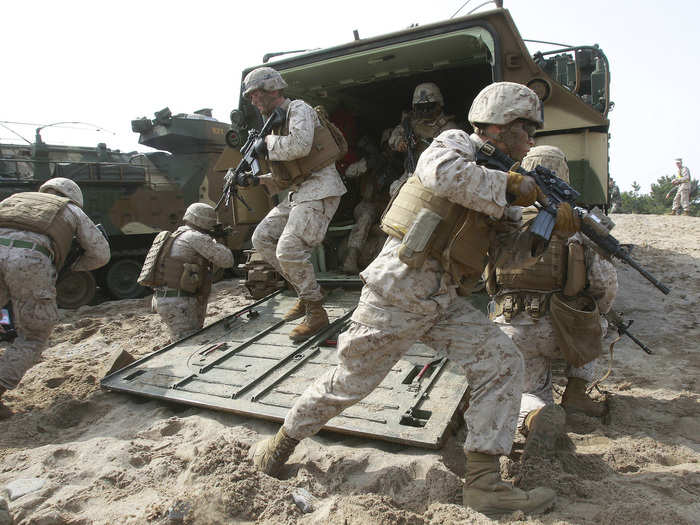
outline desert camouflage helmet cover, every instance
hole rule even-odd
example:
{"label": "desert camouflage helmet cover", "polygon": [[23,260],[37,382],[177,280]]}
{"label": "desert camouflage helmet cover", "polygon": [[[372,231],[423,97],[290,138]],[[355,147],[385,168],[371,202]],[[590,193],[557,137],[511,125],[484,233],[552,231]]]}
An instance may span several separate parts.
{"label": "desert camouflage helmet cover", "polygon": [[532,171],[538,164],[555,172],[558,177],[568,183],[570,182],[568,165],[564,153],[557,147],[546,145],[532,147],[522,162],[522,166],[525,170]]}
{"label": "desert camouflage helmet cover", "polygon": [[518,119],[526,119],[532,122],[540,129],[543,124],[543,118],[541,102],[536,93],[524,85],[510,82],[497,82],[485,87],[475,98],[468,113],[468,120],[473,125],[478,123],[504,125]]}
{"label": "desert camouflage helmet cover", "polygon": [[437,103],[442,106],[444,105],[444,99],[438,86],[435,83],[429,82],[427,83],[422,83],[416,86],[413,93],[412,104],[414,105],[424,103]]}
{"label": "desert camouflage helmet cover", "polygon": [[213,229],[217,223],[217,217],[216,212],[212,206],[204,203],[192,203],[187,209],[183,217],[183,220],[190,223],[200,229],[209,231]]}
{"label": "desert camouflage helmet cover", "polygon": [[44,193],[50,189],[55,191],[65,197],[69,199],[81,208],[83,207],[83,195],[81,190],[77,184],[72,180],[66,178],[59,177],[50,179],[40,186],[39,191]]}
{"label": "desert camouflage helmet cover", "polygon": [[243,95],[247,96],[253,91],[257,89],[262,89],[268,91],[272,91],[286,88],[287,84],[282,77],[279,72],[270,67],[260,67],[249,72],[246,76],[243,82]]}

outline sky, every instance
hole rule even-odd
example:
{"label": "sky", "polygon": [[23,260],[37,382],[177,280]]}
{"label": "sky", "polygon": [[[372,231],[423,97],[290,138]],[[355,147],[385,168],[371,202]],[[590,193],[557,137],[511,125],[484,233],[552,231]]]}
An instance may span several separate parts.
{"label": "sky", "polygon": [[[3,60],[0,87],[0,142],[23,142],[11,130],[32,141],[36,126],[68,121],[89,123],[51,126],[41,131],[44,142],[92,146],[104,141],[111,149],[146,151],[131,128],[130,120],[152,114],[168,105],[174,114],[212,107],[214,117],[228,123],[230,111],[237,105],[242,69],[260,63],[265,52],[326,47],[352,41],[355,28],[363,38],[450,18],[465,0],[328,2],[314,0],[245,2],[202,0],[184,3],[158,0],[71,0],[35,2],[5,2],[2,10],[3,26],[0,37]],[[582,45],[599,44],[609,59],[611,72],[611,97],[616,106],[610,113],[610,174],[626,192],[636,180],[645,193],[660,176],[674,173],[674,158],[681,156],[693,176],[700,176],[700,104],[698,97],[700,52],[691,37],[700,19],[700,1],[682,0],[674,2],[589,0],[585,3],[562,0],[504,0],[523,38]],[[472,0],[458,14],[463,15],[484,1]],[[528,44],[532,52],[551,49],[540,44]]]}

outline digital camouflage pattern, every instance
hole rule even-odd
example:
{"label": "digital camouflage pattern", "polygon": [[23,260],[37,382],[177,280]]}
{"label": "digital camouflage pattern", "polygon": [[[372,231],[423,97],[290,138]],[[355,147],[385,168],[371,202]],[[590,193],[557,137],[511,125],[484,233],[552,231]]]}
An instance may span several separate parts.
{"label": "digital camouflage pattern", "polygon": [[[207,286],[203,293],[196,296],[178,297],[159,297],[155,293],[152,300],[152,306],[166,325],[173,341],[178,340],[201,328],[204,322],[209,296],[209,288]],[[230,250],[225,246],[216,242],[214,238],[186,225],[177,229],[174,233],[182,232],[173,242],[169,256],[174,256],[186,262],[197,263],[197,255],[205,258],[215,266],[222,268],[228,268],[233,266],[233,256]]]}
{"label": "digital camouflage pattern", "polygon": [[[58,312],[56,302],[56,270],[49,257],[35,250],[0,245],[0,303],[4,305],[11,301],[13,306],[14,320],[18,335],[14,342],[7,346],[0,360],[0,385],[8,389],[15,388],[29,368],[38,362],[54,326],[58,320]],[[91,270],[106,265],[110,257],[109,244],[95,225],[79,207],[70,203],[60,212],[73,227],[74,234],[85,252],[71,268],[75,271]],[[0,237],[31,242],[50,250],[51,243],[48,237],[41,234],[0,227]]]}
{"label": "digital camouflage pattern", "polygon": [[[515,344],[523,355],[525,362],[524,392],[522,398],[518,422],[518,427],[522,428],[523,422],[528,413],[543,406],[553,404],[552,387],[552,359],[563,357],[556,342],[554,329],[548,312],[536,321],[526,313],[522,312],[514,316],[509,323],[503,315],[497,317],[494,321],[499,327]],[[612,264],[598,255],[593,248],[584,243],[584,254],[588,286],[585,292],[595,299],[602,314],[609,311],[615,299],[618,287],[616,270]],[[577,377],[589,382],[593,380],[595,361],[578,368],[568,365],[566,371],[567,378]],[[577,234],[570,238],[569,242],[582,242],[581,234]],[[607,330],[607,323],[601,315],[601,325],[604,336]]]}
{"label": "digital camouflage pattern", "polygon": [[263,259],[275,268],[292,286],[300,298],[310,301],[322,301],[321,290],[316,278],[311,258],[312,249],[323,241],[329,224],[339,205],[340,197],[335,196],[300,202],[288,199],[296,197],[295,193],[287,196],[284,201],[271,210],[255,229],[252,239],[253,245]]}
{"label": "digital camouflage pattern", "polygon": [[[293,186],[283,201],[269,212],[256,228],[252,237],[252,244],[266,262],[273,266],[293,287],[300,298],[311,301],[321,301],[322,297],[311,261],[311,250],[323,241],[329,224],[339,205],[340,197],[347,192],[334,163],[327,166],[313,173],[298,186]],[[289,135],[268,135],[265,139],[268,150],[268,159],[274,161],[285,161],[303,158],[309,154],[313,141],[314,129],[321,124],[316,111],[302,100],[288,102],[287,118]]]}
{"label": "digital camouflage pattern", "polygon": [[[372,391],[406,350],[417,340],[444,351],[447,356],[463,366],[472,389],[470,405],[464,416],[469,432],[464,449],[492,454],[504,454],[510,451],[516,424],[523,379],[522,357],[512,342],[467,301],[456,294],[457,286],[436,260],[428,259],[420,269],[410,268],[398,259],[399,239],[389,238],[380,254],[361,275],[365,283],[358,306],[353,314],[351,327],[338,337],[339,364],[308,389],[297,401],[285,420],[284,428],[289,436],[299,440],[314,434],[331,418]],[[506,174],[477,166],[474,160],[478,143],[462,131],[450,130],[440,135],[420,158],[415,172],[423,185],[437,194],[463,206],[500,218],[506,208]],[[537,260],[531,256],[531,239],[528,233],[514,228],[503,228],[490,254],[502,266],[532,264]],[[503,226],[505,220],[493,222]]]}

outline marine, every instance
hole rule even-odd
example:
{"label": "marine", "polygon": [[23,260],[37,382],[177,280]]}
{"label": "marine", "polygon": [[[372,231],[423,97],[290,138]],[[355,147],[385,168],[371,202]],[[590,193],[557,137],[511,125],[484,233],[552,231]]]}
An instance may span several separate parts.
{"label": "marine", "polygon": [[[552,452],[560,435],[564,432],[565,412],[578,411],[592,417],[601,417],[606,411],[605,405],[592,400],[586,393],[587,385],[593,380],[595,359],[601,352],[601,337],[605,335],[607,324],[602,315],[609,311],[617,294],[617,276],[614,266],[595,251],[579,231],[569,238],[558,235],[553,236],[546,251],[534,265],[524,269],[487,268],[486,287],[492,298],[489,310],[491,318],[519,349],[523,356],[525,365],[524,386],[518,421],[519,430],[527,436],[525,456],[540,455]],[[569,183],[569,170],[564,153],[558,148],[546,145],[533,147],[521,163],[524,169],[533,171],[538,164],[553,171],[560,178]],[[568,359],[566,371],[568,381],[560,406],[554,404],[552,389],[552,359],[561,357]],[[512,210],[531,218],[537,213],[535,208]]]}
{"label": "marine", "polygon": [[228,268],[233,266],[233,255],[229,248],[216,242],[213,233],[218,221],[214,207],[204,203],[193,203],[187,209],[183,217],[184,225],[171,232],[165,231],[157,236],[148,254],[139,279],[140,284],[154,287],[152,307],[160,316],[167,327],[172,341],[177,341],[198,330],[203,326],[211,288],[213,267]]}
{"label": "marine", "polygon": [[689,169],[683,165],[682,157],[675,160],[677,170],[677,174],[672,180],[672,184],[678,188],[675,195],[672,206],[672,215],[679,215],[681,214],[680,210],[683,209],[683,215],[690,215],[690,174]]}
{"label": "marine", "polygon": [[277,107],[287,114],[283,126],[260,140],[256,145],[256,151],[267,160],[272,173],[260,176],[260,181],[272,193],[288,188],[289,192],[279,204],[269,212],[256,228],[252,237],[252,245],[262,257],[280,273],[297,293],[298,300],[291,310],[283,316],[288,321],[304,317],[304,321],[291,331],[290,338],[295,341],[304,341],[328,325],[328,315],[322,306],[323,296],[311,262],[312,250],[322,242],[342,196],[347,191],[335,166],[336,156],[323,156],[321,149],[312,146],[319,137],[328,132],[327,126],[322,126],[317,112],[302,100],[291,100],[283,94],[287,84],[277,71],[269,67],[260,67],[247,74],[243,82],[244,94],[266,119]]}
{"label": "marine", "polygon": [[[83,194],[76,182],[65,178],[53,178],[43,183],[37,192],[17,193],[0,202],[0,305],[12,301],[17,338],[8,346],[0,357],[0,399],[7,390],[15,389],[27,371],[39,361],[53,329],[59,318],[56,300],[56,278],[74,242],[78,243],[83,252],[71,267],[72,271],[88,271],[104,266],[110,260],[110,247],[105,237],[83,211]],[[11,411],[0,402],[0,420],[12,415]]]}
{"label": "marine", "polygon": [[[429,82],[416,85],[412,98],[412,110],[402,113],[402,121],[392,130],[388,142],[389,147],[394,151],[403,152],[408,154],[409,150],[415,163],[434,138],[444,131],[458,128],[453,116],[444,114],[444,98],[437,84]],[[412,173],[413,169],[407,162],[404,174],[390,185],[390,194],[394,195]]]}
{"label": "marine", "polygon": [[[464,505],[493,517],[519,510],[531,513],[544,511],[553,505],[556,493],[543,487],[524,491],[500,480],[499,456],[510,453],[517,421],[524,371],[523,357],[510,340],[465,298],[479,279],[488,258],[503,268],[533,264],[542,249],[529,233],[503,216],[509,205],[528,206],[541,196],[532,177],[489,169],[475,163],[477,151],[491,144],[516,159],[522,159],[532,145],[535,130],[542,125],[541,104],[536,94],[521,84],[502,82],[487,86],[477,95],[469,112],[469,120],[476,129],[472,136],[458,129],[442,132],[421,155],[414,174],[404,184],[382,218],[382,227],[389,237],[378,257],[360,274],[365,284],[349,328],[338,336],[338,364],[304,392],[291,409],[276,436],[256,444],[251,451],[257,469],[276,476],[301,439],[314,435],[332,418],[370,393],[416,340],[437,349],[463,367],[472,389],[470,403],[464,415],[469,434],[465,443],[467,463],[463,496]],[[572,227],[571,210],[564,209],[555,226],[559,229]],[[411,227],[422,232],[416,244],[407,232]],[[427,226],[437,215],[439,219],[432,230]]]}

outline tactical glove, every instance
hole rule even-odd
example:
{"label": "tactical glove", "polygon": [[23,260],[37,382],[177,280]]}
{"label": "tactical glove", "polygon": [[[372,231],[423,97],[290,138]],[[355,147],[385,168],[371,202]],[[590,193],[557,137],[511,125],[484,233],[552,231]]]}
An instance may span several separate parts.
{"label": "tactical glove", "polygon": [[536,202],[540,193],[534,178],[516,172],[510,171],[507,176],[507,184],[506,191],[508,195],[509,204],[516,206],[530,206]]}
{"label": "tactical glove", "polygon": [[563,202],[558,207],[555,226],[553,231],[560,235],[568,238],[568,237],[581,230],[581,220],[577,213],[574,211],[569,203]]}
{"label": "tactical glove", "polygon": [[267,155],[268,151],[267,146],[265,141],[265,137],[261,137],[255,140],[253,147],[257,154],[258,158],[263,158]]}

